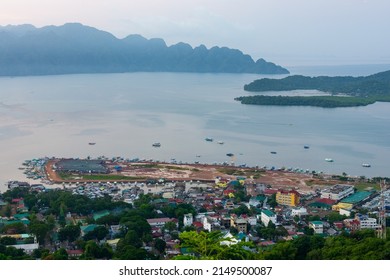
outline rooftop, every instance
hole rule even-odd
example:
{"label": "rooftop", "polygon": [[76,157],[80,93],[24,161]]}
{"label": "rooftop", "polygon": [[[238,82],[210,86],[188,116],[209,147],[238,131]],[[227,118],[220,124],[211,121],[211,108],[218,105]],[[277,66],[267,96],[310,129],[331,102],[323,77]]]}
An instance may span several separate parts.
{"label": "rooftop", "polygon": [[341,202],[346,203],[350,203],[354,204],[362,201],[367,198],[371,195],[371,192],[367,191],[361,191],[353,194],[342,200],[341,201]]}
{"label": "rooftop", "polygon": [[262,212],[266,215],[270,217],[272,216],[276,216],[274,215],[276,214],[271,211],[266,209],[263,209]]}

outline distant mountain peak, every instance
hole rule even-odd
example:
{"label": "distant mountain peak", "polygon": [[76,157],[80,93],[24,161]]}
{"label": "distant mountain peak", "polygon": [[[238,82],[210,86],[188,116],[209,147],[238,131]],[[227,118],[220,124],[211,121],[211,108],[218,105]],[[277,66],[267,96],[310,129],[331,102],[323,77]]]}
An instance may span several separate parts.
{"label": "distant mountain peak", "polygon": [[203,44],[194,48],[187,43],[181,42],[171,46],[167,46],[166,42],[160,38],[147,39],[137,34],[130,35],[122,39],[118,39],[110,33],[75,22],[57,26],[48,26],[37,28],[28,24],[24,25],[0,27],[0,32],[4,33],[3,40],[0,36],[0,75],[37,75],[79,73],[122,72],[147,71],[174,72],[248,73],[271,74],[285,74],[290,73],[284,68],[259,58],[256,62],[248,55],[243,53],[239,50],[216,46],[208,49]]}

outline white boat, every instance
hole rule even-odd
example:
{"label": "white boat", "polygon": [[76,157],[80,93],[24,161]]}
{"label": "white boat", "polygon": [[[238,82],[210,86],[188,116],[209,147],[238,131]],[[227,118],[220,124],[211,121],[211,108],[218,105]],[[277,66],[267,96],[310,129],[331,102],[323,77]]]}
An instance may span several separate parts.
{"label": "white boat", "polygon": [[217,143],[222,145],[223,144],[225,143],[222,141],[218,141]]}
{"label": "white boat", "polygon": [[325,161],[329,162],[333,162],[334,160],[330,158],[325,158]]}
{"label": "white boat", "polygon": [[363,163],[362,166],[365,167],[371,167],[371,165],[367,163]]}

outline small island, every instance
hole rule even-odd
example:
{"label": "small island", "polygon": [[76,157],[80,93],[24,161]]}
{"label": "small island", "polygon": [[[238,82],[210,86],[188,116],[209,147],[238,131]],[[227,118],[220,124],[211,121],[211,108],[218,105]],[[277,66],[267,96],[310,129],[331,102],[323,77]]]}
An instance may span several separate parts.
{"label": "small island", "polygon": [[365,106],[377,102],[375,101],[390,102],[390,70],[365,77],[330,77],[326,76],[312,77],[297,75],[289,76],[282,79],[271,79],[267,78],[256,80],[251,83],[244,86],[244,90],[252,92],[279,91],[306,90],[316,90],[327,93],[332,95],[316,96],[270,96],[262,95],[238,97],[234,99],[244,104],[290,106],[312,106],[328,108],[343,107]]}

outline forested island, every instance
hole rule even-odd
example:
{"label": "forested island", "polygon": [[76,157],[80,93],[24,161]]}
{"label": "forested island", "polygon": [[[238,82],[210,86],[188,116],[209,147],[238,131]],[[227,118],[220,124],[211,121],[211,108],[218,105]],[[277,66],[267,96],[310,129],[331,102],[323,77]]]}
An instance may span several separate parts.
{"label": "forested island", "polygon": [[267,96],[263,95],[249,96],[243,96],[234,99],[244,104],[267,105],[290,106],[313,106],[330,108],[339,107],[343,107],[364,106],[375,103],[377,101],[390,102],[390,70],[372,75],[364,77],[352,77],[348,76],[342,77],[332,77],[326,76],[312,77],[297,75],[289,76],[282,79],[271,79],[267,78],[256,80],[251,83],[244,86],[244,90],[252,92],[279,91],[306,90],[316,90],[330,94],[325,96]]}
{"label": "forested island", "polygon": [[136,33],[120,39],[107,32],[77,23],[68,23],[61,26],[48,26],[37,28],[31,25],[5,26],[0,26],[0,76],[48,75],[82,73],[104,73],[141,72],[181,72],[204,73],[246,73],[269,74],[288,74],[289,70],[261,58],[255,61],[252,57],[236,49],[215,46],[208,49],[203,44],[194,48],[188,44],[182,42],[169,46],[160,38],[147,39]]}
{"label": "forested island", "polygon": [[375,99],[369,98],[354,97],[336,96],[273,96],[258,95],[254,96],[248,96],[235,98],[235,100],[239,101],[243,104],[264,105],[289,106],[310,106],[327,108],[346,107],[364,106],[375,103]]}

